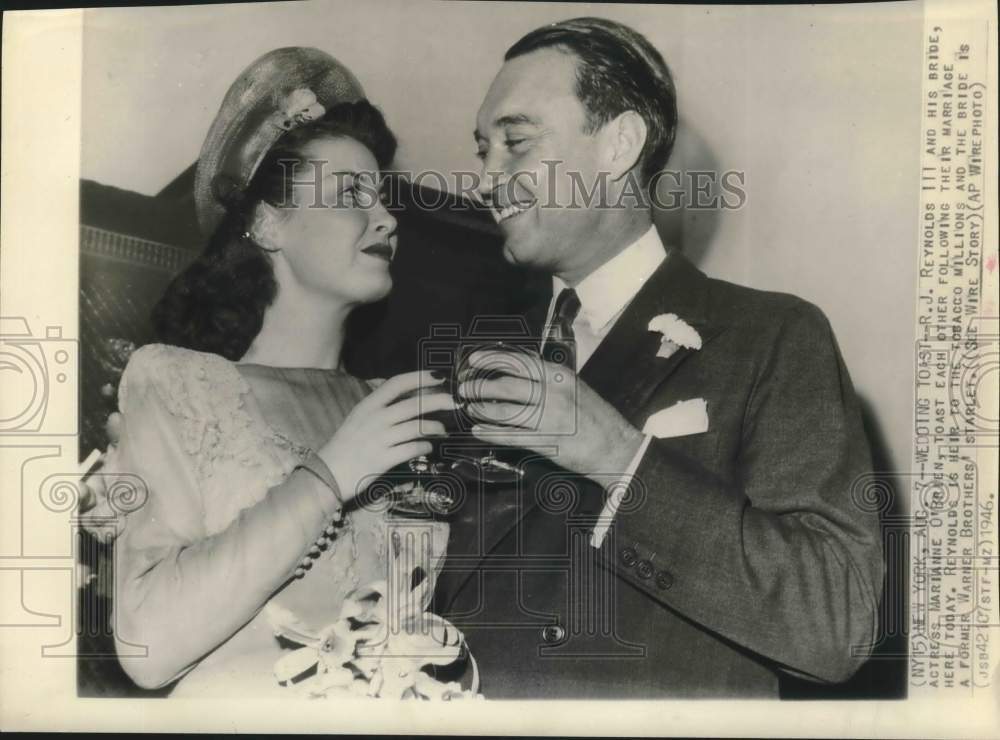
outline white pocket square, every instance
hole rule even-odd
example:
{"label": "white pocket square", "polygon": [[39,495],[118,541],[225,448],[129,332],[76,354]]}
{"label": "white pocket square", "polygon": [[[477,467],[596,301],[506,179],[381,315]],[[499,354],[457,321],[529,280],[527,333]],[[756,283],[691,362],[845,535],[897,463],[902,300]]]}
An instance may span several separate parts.
{"label": "white pocket square", "polygon": [[705,432],[709,430],[709,421],[707,411],[707,403],[702,397],[679,402],[650,416],[642,429],[643,433],[659,438],[677,437]]}

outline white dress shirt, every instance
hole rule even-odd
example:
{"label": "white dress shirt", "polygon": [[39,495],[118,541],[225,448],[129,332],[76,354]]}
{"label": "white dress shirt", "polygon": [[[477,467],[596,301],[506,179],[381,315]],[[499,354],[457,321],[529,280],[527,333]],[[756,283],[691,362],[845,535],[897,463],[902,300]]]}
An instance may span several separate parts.
{"label": "white dress shirt", "polygon": [[[581,307],[572,325],[576,347],[576,372],[580,371],[644,285],[669,255],[655,228],[651,226],[639,239],[583,279],[575,288]],[[648,434],[621,478],[608,487],[608,500],[592,533],[591,543],[596,549],[600,547],[620,502],[652,438]],[[548,311],[545,336],[547,336],[556,300],[563,289],[570,287],[558,277],[553,276],[553,295]]]}

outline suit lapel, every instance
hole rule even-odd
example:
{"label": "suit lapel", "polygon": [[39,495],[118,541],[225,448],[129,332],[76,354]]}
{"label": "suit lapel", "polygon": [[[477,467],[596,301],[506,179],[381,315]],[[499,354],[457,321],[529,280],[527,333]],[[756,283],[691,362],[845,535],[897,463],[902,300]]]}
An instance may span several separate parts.
{"label": "suit lapel", "polygon": [[658,269],[642,288],[581,370],[579,378],[612,405],[634,425],[641,426],[640,417],[650,396],[683,362],[697,351],[681,347],[668,358],[657,357],[662,336],[648,329],[649,322],[658,315],[672,313],[693,327],[701,336],[703,344],[711,339],[721,328],[712,323],[707,306],[708,280],[683,254],[673,253]]}
{"label": "suit lapel", "polygon": [[543,273],[528,273],[524,292],[530,301],[527,308],[524,312],[524,316],[530,336],[541,342],[552,295],[552,277]]}
{"label": "suit lapel", "polygon": [[[674,313],[698,332],[704,345],[724,328],[713,324],[708,309],[708,279],[685,256],[674,252],[650,277],[581,370],[579,378],[612,405],[631,423],[640,428],[644,422],[643,414],[650,396],[697,350],[680,348],[668,358],[657,357],[661,335],[648,330],[649,321],[660,314]],[[483,551],[486,556],[501,543],[537,505],[533,491],[533,481],[525,479],[520,496],[511,490],[487,493],[481,513],[489,522],[481,529]],[[532,332],[541,331],[551,297],[549,289],[549,299],[539,299],[525,315]],[[462,582],[472,574],[467,572]]]}

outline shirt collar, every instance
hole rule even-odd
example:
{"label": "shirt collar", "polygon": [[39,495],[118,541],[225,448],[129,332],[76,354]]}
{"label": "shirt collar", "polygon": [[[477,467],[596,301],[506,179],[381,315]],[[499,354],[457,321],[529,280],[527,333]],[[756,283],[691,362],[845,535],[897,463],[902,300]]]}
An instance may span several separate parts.
{"label": "shirt collar", "polygon": [[[576,292],[581,304],[580,317],[586,321],[593,332],[600,333],[625,307],[636,295],[644,284],[653,274],[667,256],[667,251],[662,242],[655,227],[651,226],[641,237],[587,276],[576,287]],[[560,278],[553,276],[553,297],[557,296],[567,285]]]}

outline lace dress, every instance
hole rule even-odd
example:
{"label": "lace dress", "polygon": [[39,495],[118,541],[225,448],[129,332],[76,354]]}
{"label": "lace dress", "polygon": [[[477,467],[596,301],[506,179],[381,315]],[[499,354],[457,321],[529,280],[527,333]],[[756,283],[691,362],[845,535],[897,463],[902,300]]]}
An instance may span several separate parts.
{"label": "lace dress", "polygon": [[279,368],[232,363],[218,356],[154,344],[134,353],[124,374],[119,397],[123,423],[116,468],[131,481],[140,480],[138,495],[125,519],[115,546],[114,627],[119,658],[126,671],[142,686],[161,686],[182,676],[171,695],[279,695],[286,690],[276,682],[272,667],[291,647],[277,633],[316,631],[337,618],[346,595],[357,587],[385,578],[391,560],[435,577],[444,554],[448,525],[426,521],[420,547],[387,548],[389,520],[382,511],[360,508],[346,513],[331,546],[320,552],[303,576],[295,572],[340,509],[334,478],[314,452],[328,440],[355,404],[369,392],[369,385],[341,371]]}

